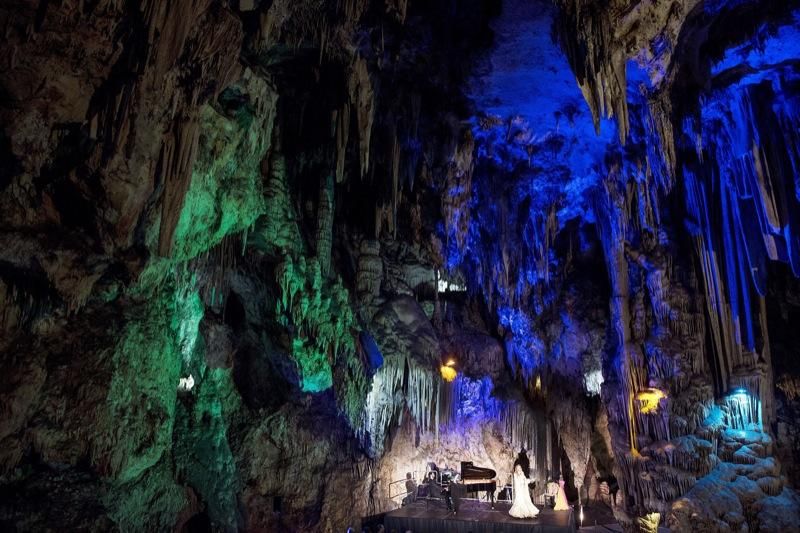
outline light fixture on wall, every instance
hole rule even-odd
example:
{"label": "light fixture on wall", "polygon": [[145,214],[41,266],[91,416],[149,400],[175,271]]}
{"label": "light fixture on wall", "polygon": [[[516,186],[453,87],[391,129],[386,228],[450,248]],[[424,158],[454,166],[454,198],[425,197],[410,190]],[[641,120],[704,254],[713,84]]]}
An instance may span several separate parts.
{"label": "light fixture on wall", "polygon": [[663,390],[655,388],[647,388],[641,390],[636,394],[636,398],[640,403],[640,412],[646,414],[656,412],[658,408],[660,400],[667,397],[667,394]]}
{"label": "light fixture on wall", "polygon": [[456,360],[451,357],[444,363],[440,367],[440,372],[443,379],[448,383],[454,381],[457,376],[456,364]]}
{"label": "light fixture on wall", "polygon": [[179,379],[178,388],[179,391],[189,391],[194,387],[195,381],[191,373],[188,377]]}
{"label": "light fixture on wall", "polygon": [[747,390],[742,387],[737,387],[730,391],[728,396],[732,399],[742,403],[746,402],[750,400],[750,396],[747,391]]}

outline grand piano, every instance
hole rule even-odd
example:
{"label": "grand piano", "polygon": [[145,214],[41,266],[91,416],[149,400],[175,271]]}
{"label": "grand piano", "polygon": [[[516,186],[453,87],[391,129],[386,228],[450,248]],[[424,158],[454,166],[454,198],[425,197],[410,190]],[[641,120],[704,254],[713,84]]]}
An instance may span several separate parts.
{"label": "grand piano", "polygon": [[454,499],[455,500],[466,497],[468,493],[486,492],[486,499],[491,502],[492,510],[494,507],[494,497],[497,486],[496,481],[496,472],[491,469],[482,467],[474,466],[472,462],[461,462],[460,482],[450,484],[450,489]]}

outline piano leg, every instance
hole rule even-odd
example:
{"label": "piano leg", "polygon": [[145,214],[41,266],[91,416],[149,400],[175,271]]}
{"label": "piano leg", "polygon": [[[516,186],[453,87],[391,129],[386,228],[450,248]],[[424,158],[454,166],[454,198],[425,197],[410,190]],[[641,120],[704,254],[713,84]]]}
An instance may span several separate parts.
{"label": "piano leg", "polygon": [[460,506],[460,502],[462,495],[462,488],[460,484],[455,483],[451,485],[452,510],[453,514],[457,514]]}
{"label": "piano leg", "polygon": [[450,488],[449,488],[442,491],[442,494],[445,501],[446,505],[448,511],[454,511],[455,508],[453,502],[453,497],[452,492]]}
{"label": "piano leg", "polygon": [[489,490],[488,492],[490,497],[491,505],[491,509],[494,510],[495,499],[494,494],[494,490]]}

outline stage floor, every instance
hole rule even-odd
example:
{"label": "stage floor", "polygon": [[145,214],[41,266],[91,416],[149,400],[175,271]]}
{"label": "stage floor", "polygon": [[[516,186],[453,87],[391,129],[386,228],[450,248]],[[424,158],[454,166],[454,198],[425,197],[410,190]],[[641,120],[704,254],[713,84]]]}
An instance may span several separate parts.
{"label": "stage floor", "polygon": [[426,507],[425,502],[418,502],[387,513],[384,522],[386,532],[404,533],[409,530],[415,533],[513,533],[524,532],[547,533],[575,533],[575,523],[571,511],[562,511],[542,510],[535,519],[516,519],[507,514],[511,504],[500,502],[496,504],[493,511],[487,502],[462,501],[458,513],[454,515],[446,510],[441,502],[432,502]]}

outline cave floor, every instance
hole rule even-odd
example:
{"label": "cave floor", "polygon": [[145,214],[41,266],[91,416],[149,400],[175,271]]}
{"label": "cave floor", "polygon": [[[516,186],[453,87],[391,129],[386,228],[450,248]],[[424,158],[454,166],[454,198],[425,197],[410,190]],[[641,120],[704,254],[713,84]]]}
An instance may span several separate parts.
{"label": "cave floor", "polygon": [[611,508],[603,503],[593,502],[589,505],[584,506],[584,527],[580,530],[597,531],[623,531],[614,516]]}
{"label": "cave floor", "polygon": [[[584,526],[579,528],[580,532],[602,533],[615,532],[623,532],[623,528],[614,517],[612,509],[603,503],[593,502],[591,504],[584,507]],[[670,529],[663,527],[658,527],[658,533],[669,533]]]}

